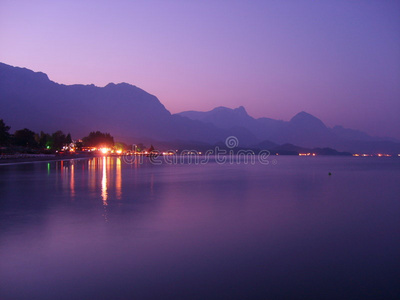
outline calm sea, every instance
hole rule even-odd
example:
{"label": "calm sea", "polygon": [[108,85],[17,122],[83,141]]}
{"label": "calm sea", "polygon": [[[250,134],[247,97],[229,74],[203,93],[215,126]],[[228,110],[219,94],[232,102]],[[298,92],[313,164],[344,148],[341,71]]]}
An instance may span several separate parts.
{"label": "calm sea", "polygon": [[0,165],[0,299],[399,299],[400,293],[400,158],[279,157],[271,164],[220,164],[212,162],[203,165],[187,164],[170,164],[154,165],[148,162],[128,164],[119,158],[98,158],[79,160],[8,165]]}

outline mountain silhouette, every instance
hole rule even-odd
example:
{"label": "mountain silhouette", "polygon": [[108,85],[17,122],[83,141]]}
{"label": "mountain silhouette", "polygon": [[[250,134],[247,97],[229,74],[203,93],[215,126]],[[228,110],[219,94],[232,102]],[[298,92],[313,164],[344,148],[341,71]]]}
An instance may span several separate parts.
{"label": "mountain silhouette", "polygon": [[70,132],[74,138],[80,138],[86,135],[91,131],[98,130],[111,133],[117,139],[130,143],[134,143],[144,139],[149,140],[168,141],[177,140],[215,143],[225,140],[227,136],[236,135],[244,146],[257,142],[257,138],[243,128],[225,130],[209,124],[176,115],[172,115],[156,97],[135,86],[125,83],[115,84],[111,83],[104,87],[99,87],[92,85],[65,85],[52,82],[44,73],[36,72],[23,68],[13,67],[0,62],[0,116],[14,131],[26,127],[37,132],[41,130],[51,132],[61,129],[66,132]]}
{"label": "mountain silhouette", "polygon": [[276,120],[268,118],[260,118],[256,119],[248,115],[245,109],[241,107],[234,109],[223,107],[218,107],[208,112],[188,111],[177,114],[195,120],[200,120],[205,123],[214,125],[217,127],[227,129],[241,126],[247,129],[259,139],[264,142],[259,143],[253,146],[258,147],[264,143],[266,145],[281,144],[293,144],[299,147],[313,148],[320,147],[320,148],[329,147],[337,149],[341,151],[360,152],[369,152],[373,153],[382,152],[398,153],[400,150],[400,143],[392,139],[387,138],[373,137],[361,131],[336,126],[332,128],[327,127],[320,119],[308,113],[303,111],[297,114],[289,121]]}
{"label": "mountain silhouette", "polygon": [[11,132],[25,127],[34,131],[54,132],[59,129],[71,133],[73,138],[78,139],[95,130],[111,133],[116,139],[128,143],[136,143],[144,141],[159,141],[165,144],[173,143],[183,145],[213,145],[223,143],[228,136],[236,136],[244,147],[262,145],[272,147],[276,145],[291,144],[305,148],[330,147],[342,151],[361,152],[387,152],[400,153],[400,143],[390,139],[372,137],[363,132],[337,126],[330,128],[317,118],[306,112],[300,112],[289,121],[276,120],[269,118],[254,118],[249,115],[243,106],[233,109],[225,107],[217,107],[209,112],[188,111],[172,115],[156,97],[137,87],[126,83],[111,83],[102,88],[92,85],[66,85],[53,82],[44,73],[0,63],[0,117],[8,125],[12,127]]}

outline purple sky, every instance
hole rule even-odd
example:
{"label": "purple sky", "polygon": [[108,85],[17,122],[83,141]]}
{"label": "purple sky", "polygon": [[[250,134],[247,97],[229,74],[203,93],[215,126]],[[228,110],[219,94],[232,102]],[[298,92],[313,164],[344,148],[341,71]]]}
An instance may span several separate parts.
{"label": "purple sky", "polygon": [[103,86],[110,82],[126,82],[136,85],[153,94],[173,113],[185,110],[209,110],[217,106],[236,107],[242,104],[253,117],[263,116],[287,120],[300,111],[304,110],[320,118],[329,126],[340,124],[376,135],[400,136],[400,1],[299,1],[98,1],[0,1],[0,62],[46,72],[53,81],[66,84],[81,83]]}

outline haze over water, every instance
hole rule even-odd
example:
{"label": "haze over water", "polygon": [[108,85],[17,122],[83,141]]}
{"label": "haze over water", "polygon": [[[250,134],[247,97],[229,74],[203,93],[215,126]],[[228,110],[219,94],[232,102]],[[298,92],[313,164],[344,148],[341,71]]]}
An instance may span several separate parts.
{"label": "haze over water", "polygon": [[0,299],[394,299],[400,292],[397,281],[400,277],[399,198],[400,160],[396,158],[308,157],[277,157],[277,164],[219,164],[212,162],[204,165],[182,164],[173,165],[129,164],[118,158],[98,158],[59,162],[0,165]]}

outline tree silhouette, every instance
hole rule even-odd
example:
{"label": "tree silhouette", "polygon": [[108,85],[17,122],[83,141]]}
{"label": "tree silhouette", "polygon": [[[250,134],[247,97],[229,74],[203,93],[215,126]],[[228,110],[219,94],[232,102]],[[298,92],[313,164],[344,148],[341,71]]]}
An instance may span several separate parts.
{"label": "tree silhouette", "polygon": [[35,133],[32,131],[26,128],[23,129],[19,130],[17,130],[14,134],[14,144],[18,146],[20,146],[32,148],[36,148],[38,145],[35,139]]}
{"label": "tree silhouette", "polygon": [[40,148],[45,148],[50,149],[52,146],[53,145],[52,138],[49,134],[45,133],[42,131],[41,130],[40,134],[36,134],[35,137],[35,139],[38,144]]}
{"label": "tree silhouette", "polygon": [[66,143],[68,144],[72,143],[72,140],[71,135],[69,132],[66,137]]}
{"label": "tree silhouette", "polygon": [[53,148],[58,150],[62,149],[62,148],[67,142],[67,138],[64,133],[60,130],[52,134],[52,138]]}
{"label": "tree silhouette", "polygon": [[99,131],[95,131],[97,132],[91,132],[88,136],[83,138],[83,142],[84,146],[89,147],[110,147],[114,146],[114,138],[108,133],[102,133]]}
{"label": "tree silhouette", "polygon": [[4,119],[0,119],[0,146],[3,146],[8,145],[8,144],[10,140],[10,135],[8,131],[10,130],[10,127],[5,125],[5,124],[3,120]]}

